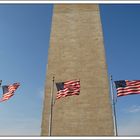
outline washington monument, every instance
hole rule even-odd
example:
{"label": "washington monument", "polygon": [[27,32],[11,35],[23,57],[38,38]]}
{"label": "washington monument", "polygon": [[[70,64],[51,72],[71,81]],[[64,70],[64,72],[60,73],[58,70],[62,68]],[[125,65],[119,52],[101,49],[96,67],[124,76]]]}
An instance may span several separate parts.
{"label": "washington monument", "polygon": [[[42,118],[41,135],[43,136],[113,136],[114,132],[112,112],[109,89],[109,82],[108,78],[106,62],[103,39],[102,26],[100,18],[100,13],[98,5],[92,4],[54,4],[51,30],[49,51],[47,69],[45,90],[44,103]],[[53,107],[51,111],[51,93],[53,92],[54,100],[57,93],[55,82],[63,82],[75,79],[80,79],[80,95],[69,96],[55,100]],[[52,111],[52,119],[50,125],[50,112]],[[51,135],[49,134],[51,128]]]}

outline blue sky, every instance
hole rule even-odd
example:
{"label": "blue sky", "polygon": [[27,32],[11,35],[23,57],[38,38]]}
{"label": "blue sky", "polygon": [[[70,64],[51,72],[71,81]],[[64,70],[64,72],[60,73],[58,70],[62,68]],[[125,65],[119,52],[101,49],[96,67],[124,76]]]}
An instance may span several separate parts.
{"label": "blue sky", "polygon": [[[40,5],[36,4],[28,5],[1,5],[0,6],[0,65],[1,63],[0,74],[4,84],[10,84],[14,82],[21,82],[21,87],[16,92],[14,97],[7,101],[0,104],[0,136],[39,136],[40,132],[42,112],[42,108],[46,71],[47,56],[49,44],[50,31],[53,5]],[[140,57],[140,21],[140,5],[106,5],[102,4],[100,7],[104,38],[104,43],[106,51],[106,55],[108,68],[108,73],[113,75],[114,80],[129,79],[129,80],[140,79],[139,69],[140,69],[139,61]],[[134,96],[119,97],[117,103],[116,108],[118,129],[119,135],[132,135],[130,136],[140,135],[140,95],[132,95]],[[2,89],[0,93],[2,96]]]}
{"label": "blue sky", "polygon": [[30,135],[35,136],[40,135],[40,127],[42,111],[42,105],[45,80],[46,71],[47,55],[49,41],[51,21],[52,5],[0,5],[0,62],[1,66],[0,71],[0,77],[3,81],[3,84],[10,84],[14,82],[20,82],[21,84],[20,88],[16,91],[15,96],[6,102],[0,103],[0,135],[17,135],[21,136],[26,135],[26,136]]}
{"label": "blue sky", "polygon": [[[118,5],[100,5],[102,23],[104,35],[104,43],[106,51],[106,55],[108,68],[108,73],[113,75],[114,80],[133,80],[140,79],[140,62],[139,64],[140,56],[140,5],[120,5],[116,4]],[[118,130],[119,135],[129,135],[133,136],[140,135],[140,124],[139,126],[140,118],[140,95],[133,95],[129,96],[119,97],[117,102],[116,107]]]}

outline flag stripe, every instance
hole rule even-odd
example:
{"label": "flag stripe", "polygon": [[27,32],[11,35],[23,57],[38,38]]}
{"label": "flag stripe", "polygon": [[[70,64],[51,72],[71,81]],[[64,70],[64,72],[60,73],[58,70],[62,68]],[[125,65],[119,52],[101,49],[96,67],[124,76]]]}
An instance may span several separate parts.
{"label": "flag stripe", "polygon": [[126,83],[127,86],[133,86],[140,85],[140,83]]}
{"label": "flag stripe", "polygon": [[122,90],[117,92],[118,93],[123,93],[128,92],[126,93],[131,92],[140,92],[140,90]]}
{"label": "flag stripe", "polygon": [[79,95],[79,93],[75,92],[74,92],[70,94],[61,94],[57,95],[56,99],[60,99],[59,98],[68,96],[75,95]]}
{"label": "flag stripe", "polygon": [[140,83],[140,80],[132,80],[134,81],[125,80],[127,84],[128,83],[131,84]]}
{"label": "flag stripe", "polygon": [[133,86],[121,87],[117,88],[117,90],[127,89],[131,89],[134,88],[132,89],[139,88],[140,88],[140,85],[135,85],[137,86]]}
{"label": "flag stripe", "polygon": [[71,81],[66,81],[65,84],[71,84],[79,82],[78,83],[81,81],[77,80],[69,80]]}
{"label": "flag stripe", "polygon": [[121,89],[117,90],[117,92],[124,91],[122,92],[134,90],[140,91],[140,88],[129,88],[125,89]]}
{"label": "flag stripe", "polygon": [[15,94],[11,93],[9,95],[5,96],[3,96],[0,100],[0,102],[7,100],[13,96]]}
{"label": "flag stripe", "polygon": [[140,94],[140,92],[132,93],[133,92],[129,92],[125,93],[121,93],[117,94],[117,97],[123,96],[136,94]]}
{"label": "flag stripe", "polygon": [[80,89],[77,89],[73,91],[66,90],[66,91],[61,90],[56,93],[58,94],[64,94],[76,92],[80,92]]}

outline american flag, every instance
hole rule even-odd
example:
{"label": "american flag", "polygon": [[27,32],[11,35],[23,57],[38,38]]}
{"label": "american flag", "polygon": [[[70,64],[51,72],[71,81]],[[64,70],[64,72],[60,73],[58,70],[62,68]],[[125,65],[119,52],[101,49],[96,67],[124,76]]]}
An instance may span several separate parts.
{"label": "american flag", "polygon": [[117,91],[117,96],[119,97],[120,96],[124,96],[134,94],[140,94],[140,80],[131,80],[133,81],[125,80],[121,80],[119,81],[115,81],[115,83]]}
{"label": "american flag", "polygon": [[79,95],[80,91],[80,81],[78,80],[68,80],[70,81],[56,83],[57,90],[58,90],[57,94],[56,99],[58,99],[62,97],[70,96],[75,95]]}
{"label": "american flag", "polygon": [[6,85],[2,86],[3,91],[3,95],[1,99],[0,98],[0,102],[5,101],[12,97],[14,94],[14,93],[16,90],[20,85],[19,83],[15,83],[11,85]]}

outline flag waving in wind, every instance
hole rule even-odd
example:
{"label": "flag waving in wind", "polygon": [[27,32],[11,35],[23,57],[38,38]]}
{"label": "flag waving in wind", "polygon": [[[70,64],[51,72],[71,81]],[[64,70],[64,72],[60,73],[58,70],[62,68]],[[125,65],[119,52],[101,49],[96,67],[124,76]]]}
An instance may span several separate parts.
{"label": "flag waving in wind", "polygon": [[80,81],[78,80],[71,80],[69,81],[56,83],[57,90],[58,90],[57,94],[56,99],[58,99],[62,97],[70,96],[75,95],[79,95],[80,91]]}
{"label": "flag waving in wind", "polygon": [[123,96],[135,94],[140,94],[140,80],[131,80],[133,81],[125,80],[121,80],[119,81],[115,81],[115,83],[117,91],[117,96],[120,97],[118,96]]}
{"label": "flag waving in wind", "polygon": [[20,85],[19,83],[15,83],[11,85],[6,85],[2,86],[3,91],[3,95],[1,99],[0,98],[0,102],[5,101],[12,97],[14,94],[14,93],[16,90]]}

